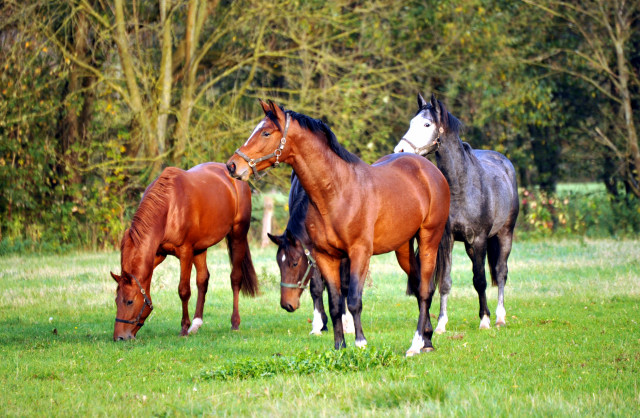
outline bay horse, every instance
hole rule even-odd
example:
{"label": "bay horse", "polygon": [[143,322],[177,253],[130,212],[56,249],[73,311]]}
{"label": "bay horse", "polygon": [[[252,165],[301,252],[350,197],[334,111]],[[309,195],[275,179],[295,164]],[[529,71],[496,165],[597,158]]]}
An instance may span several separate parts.
{"label": "bay horse", "polygon": [[[292,166],[309,198],[309,205],[305,225],[313,244],[312,253],[327,285],[336,350],[345,347],[341,313],[342,300],[341,260],[346,257],[350,260],[347,305],[354,319],[356,346],[363,347],[367,344],[361,325],[362,294],[371,256],[394,251],[401,268],[409,275],[408,287],[418,300],[419,312],[416,331],[406,356],[433,350],[432,337],[433,331],[429,316],[429,310],[435,286],[434,273],[436,267],[437,251],[448,217],[449,201],[449,188],[443,175],[430,161],[413,154],[394,154],[386,156],[373,165],[367,164],[341,146],[328,126],[321,121],[284,109],[272,102],[260,101],[265,116],[247,140],[227,162],[227,167],[232,176],[243,180],[281,162]],[[413,240],[417,238],[419,258],[414,255]]]}
{"label": "bay horse", "polygon": [[[276,258],[281,274],[281,307],[289,312],[293,312],[298,309],[301,293],[308,287],[313,301],[314,311],[311,334],[316,335],[321,335],[323,331],[327,331],[327,318],[323,301],[324,281],[310,251],[312,244],[305,225],[309,202],[308,197],[294,171],[291,176],[291,186],[289,196],[289,219],[285,231],[282,235],[268,235],[271,241],[278,245]],[[343,322],[344,333],[354,333],[353,319],[343,303],[342,324]],[[342,293],[346,294],[347,290],[349,270],[348,259],[343,259],[340,268],[341,283],[343,283]]]}
{"label": "bay horse", "polygon": [[490,328],[490,313],[485,292],[487,285],[485,273],[485,256],[488,260],[492,284],[498,286],[498,298],[495,326],[506,326],[506,311],[504,307],[504,289],[508,273],[507,261],[511,251],[514,230],[519,210],[519,202],[515,170],[511,162],[498,151],[473,149],[459,138],[460,123],[432,93],[430,104],[418,93],[418,111],[410,123],[409,129],[395,148],[394,152],[410,152],[423,155],[435,152],[436,164],[448,181],[451,193],[450,228],[445,234],[441,251],[446,255],[446,266],[440,286],[441,300],[440,311],[436,333],[444,333],[447,321],[447,299],[451,286],[451,257],[454,241],[464,242],[467,254],[473,263],[473,285],[478,294],[479,304],[480,329]]}
{"label": "bay horse", "polygon": [[[178,292],[182,302],[181,336],[196,332],[202,324],[203,310],[210,275],[206,263],[207,249],[226,238],[229,256],[232,265],[231,282],[233,293],[233,312],[231,318],[232,329],[238,329],[240,322],[238,307],[239,292],[252,296],[258,293],[258,282],[251,258],[247,237],[250,224],[251,208],[251,193],[248,184],[231,178],[223,163],[203,163],[186,171],[173,167],[168,167],[147,187],[130,226],[125,232],[121,242],[121,275],[111,274],[117,284],[116,299],[117,311],[113,339],[122,340],[134,338],[153,308],[150,293],[150,287],[153,270],[169,255],[179,258],[181,271]],[[191,292],[190,279],[193,264],[195,265],[198,294],[193,324],[189,318],[188,303]]]}

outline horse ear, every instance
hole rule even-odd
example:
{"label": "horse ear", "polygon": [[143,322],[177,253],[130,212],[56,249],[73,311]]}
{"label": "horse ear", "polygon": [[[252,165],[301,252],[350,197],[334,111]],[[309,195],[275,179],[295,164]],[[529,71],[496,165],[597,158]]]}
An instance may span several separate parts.
{"label": "horse ear", "polygon": [[431,100],[431,104],[435,112],[436,116],[436,122],[441,124],[442,120],[442,113],[440,104],[433,93],[432,92]]}
{"label": "horse ear", "polygon": [[114,280],[115,280],[118,284],[121,279],[121,277],[117,275],[112,272],[110,272],[111,275]]}
{"label": "horse ear", "polygon": [[427,105],[427,103],[426,101],[420,93],[418,93],[417,98],[418,105],[418,109],[422,109],[423,107]]}
{"label": "horse ear", "polygon": [[270,106],[270,109],[281,123],[284,123],[286,117],[282,109],[274,102],[270,100],[268,102]]}
{"label": "horse ear", "polygon": [[268,103],[267,103],[260,99],[258,99],[259,102],[265,114],[269,112],[271,110]]}
{"label": "horse ear", "polygon": [[268,236],[271,241],[275,244],[279,246],[281,246],[283,242],[284,238],[283,236],[276,236],[269,233],[267,233]]}

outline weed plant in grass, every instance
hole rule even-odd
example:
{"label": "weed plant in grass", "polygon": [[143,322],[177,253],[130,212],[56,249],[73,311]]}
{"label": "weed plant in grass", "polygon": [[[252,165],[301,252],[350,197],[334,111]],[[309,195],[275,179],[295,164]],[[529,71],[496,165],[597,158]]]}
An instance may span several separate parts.
{"label": "weed plant in grass", "polygon": [[[112,341],[115,286],[108,270],[119,271],[119,254],[24,255],[0,257],[0,386],[0,416],[102,415],[125,416],[234,414],[239,415],[414,415],[432,413],[443,415],[637,415],[640,398],[640,241],[581,241],[516,242],[510,261],[510,274],[506,292],[507,327],[479,331],[477,296],[471,282],[471,265],[459,243],[454,249],[453,288],[449,301],[448,333],[434,337],[435,352],[407,359],[403,355],[413,336],[417,317],[415,298],[405,296],[406,280],[391,254],[373,258],[364,295],[362,321],[370,345],[365,351],[355,349],[352,335],[347,337],[348,349],[334,353],[332,331],[319,337],[309,335],[312,304],[306,292],[300,309],[291,315],[279,307],[279,275],[272,248],[252,251],[263,292],[257,299],[241,298],[241,330],[230,332],[231,295],[228,258],[223,247],[210,251],[208,262],[212,276],[204,314],[204,324],[197,335],[180,338],[180,302],[177,292],[179,264],[171,257],[156,270],[150,290],[155,309],[135,341],[116,343]],[[495,309],[497,291],[492,288],[488,293],[491,309]],[[437,295],[430,312],[437,314],[439,307]],[[195,308],[195,290],[190,312]]]}

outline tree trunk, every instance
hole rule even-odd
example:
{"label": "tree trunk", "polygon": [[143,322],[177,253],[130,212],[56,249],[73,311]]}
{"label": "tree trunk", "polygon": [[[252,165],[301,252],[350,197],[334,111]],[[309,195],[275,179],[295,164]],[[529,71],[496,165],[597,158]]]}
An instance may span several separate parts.
{"label": "tree trunk", "polygon": [[264,194],[263,205],[264,207],[262,223],[261,246],[263,248],[267,247],[271,242],[267,234],[271,232],[272,222],[274,211],[274,201],[273,197]]}

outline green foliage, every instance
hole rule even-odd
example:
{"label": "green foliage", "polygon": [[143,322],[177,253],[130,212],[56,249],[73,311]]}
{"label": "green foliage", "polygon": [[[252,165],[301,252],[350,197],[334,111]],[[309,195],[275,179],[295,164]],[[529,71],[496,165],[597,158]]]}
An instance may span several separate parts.
{"label": "green foliage", "polygon": [[522,189],[521,194],[521,211],[515,233],[521,238],[571,236],[579,235],[593,238],[597,237],[618,236],[636,236],[640,231],[640,201],[631,194],[617,196],[609,195],[601,185],[570,185],[563,187],[556,193],[549,193],[542,190]]}
{"label": "green foliage", "polygon": [[269,377],[280,374],[289,375],[295,374],[302,375],[334,372],[365,371],[380,368],[395,366],[401,361],[400,357],[389,349],[385,348],[379,350],[374,347],[367,347],[367,349],[351,348],[338,351],[312,352],[306,351],[293,356],[284,356],[278,353],[269,359],[260,361],[250,360],[235,362],[214,369],[201,372],[200,379],[205,380],[213,379],[218,380],[247,379],[262,377]]}

